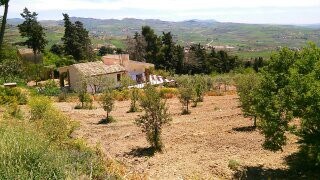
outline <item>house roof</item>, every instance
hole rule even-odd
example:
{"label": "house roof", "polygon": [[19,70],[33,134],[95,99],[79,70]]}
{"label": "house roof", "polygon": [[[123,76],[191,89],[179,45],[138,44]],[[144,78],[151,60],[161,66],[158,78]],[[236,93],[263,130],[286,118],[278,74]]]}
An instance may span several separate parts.
{"label": "house roof", "polygon": [[129,60],[129,64],[138,64],[150,67],[154,67],[154,64],[143,62],[137,61]]}
{"label": "house roof", "polygon": [[94,62],[82,63],[72,65],[73,67],[86,76],[94,76],[114,73],[127,71],[123,67],[117,64],[115,65],[105,65],[103,62],[99,61],[98,62]]}

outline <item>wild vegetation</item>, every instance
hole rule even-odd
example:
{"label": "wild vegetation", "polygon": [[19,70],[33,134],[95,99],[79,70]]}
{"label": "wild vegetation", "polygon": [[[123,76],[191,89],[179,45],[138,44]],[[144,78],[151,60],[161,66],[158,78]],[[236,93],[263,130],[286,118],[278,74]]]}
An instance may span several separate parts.
{"label": "wild vegetation", "polygon": [[[72,134],[78,125],[68,117],[53,107],[51,100],[45,97],[31,97],[28,101],[29,112],[24,111],[25,114],[17,120],[16,115],[4,116],[0,117],[0,133],[2,138],[0,140],[0,156],[2,160],[0,163],[0,179],[26,179],[30,178],[41,179],[60,179],[84,177],[97,179],[106,178],[117,177],[117,174],[112,174],[112,172],[108,172],[108,164],[105,160],[98,147],[95,149],[89,148],[83,140],[72,138]],[[12,111],[11,107],[6,105],[15,103],[18,99],[20,104],[25,104],[27,100],[24,93],[16,89],[0,88],[1,107]],[[30,120],[27,116],[30,112]]]}

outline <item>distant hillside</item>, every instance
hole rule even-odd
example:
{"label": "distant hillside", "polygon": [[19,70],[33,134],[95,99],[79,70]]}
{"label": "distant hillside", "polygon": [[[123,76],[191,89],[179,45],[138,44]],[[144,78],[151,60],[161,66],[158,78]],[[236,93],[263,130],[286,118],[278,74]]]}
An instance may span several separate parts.
{"label": "distant hillside", "polygon": [[[111,43],[110,39],[116,40],[123,39],[134,34],[136,31],[140,32],[142,26],[148,25],[155,29],[156,33],[160,35],[162,31],[166,32],[170,31],[175,35],[174,37],[178,43],[185,45],[191,43],[198,43],[214,45],[227,45],[235,47],[238,51],[253,52],[262,52],[274,50],[281,46],[287,46],[293,48],[298,48],[304,45],[308,41],[313,41],[319,45],[320,45],[320,29],[319,25],[310,26],[306,27],[302,26],[284,25],[272,25],[229,23],[223,23],[212,20],[192,20],[177,22],[164,21],[155,19],[146,19],[146,20],[130,18],[126,18],[121,20],[113,19],[99,19],[87,18],[71,17],[71,21],[81,21],[90,32],[92,36],[96,38],[95,43],[102,43],[106,40]],[[63,30],[63,21],[55,21],[49,20],[40,22],[52,33],[58,33],[60,37]],[[22,19],[9,19],[7,23],[14,25],[21,23]],[[123,46],[117,40],[116,45]]]}

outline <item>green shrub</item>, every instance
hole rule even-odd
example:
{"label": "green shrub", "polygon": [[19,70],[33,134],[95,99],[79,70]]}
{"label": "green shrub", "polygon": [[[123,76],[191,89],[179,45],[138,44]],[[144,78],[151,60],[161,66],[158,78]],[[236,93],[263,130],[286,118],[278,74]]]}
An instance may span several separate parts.
{"label": "green shrub", "polygon": [[44,118],[46,112],[51,110],[53,109],[52,102],[49,98],[41,96],[31,98],[28,104],[30,106],[31,120],[40,120]]}
{"label": "green shrub", "polygon": [[38,91],[41,92],[39,93],[44,95],[47,96],[58,96],[61,92],[61,91],[57,84],[54,80],[48,80],[45,84],[42,90]]}
{"label": "green shrub", "polygon": [[196,98],[196,94],[194,86],[194,83],[191,76],[183,75],[185,76],[180,76],[176,78],[176,80],[178,84],[179,95],[179,99],[183,107],[182,108],[182,114],[184,115],[186,114],[190,114],[189,108],[190,102],[195,100]]}
{"label": "green shrub", "polygon": [[44,129],[39,129],[32,123],[25,122],[21,123],[2,123],[0,125],[0,174],[0,179],[78,179],[80,176],[89,178],[90,176],[95,179],[104,179],[108,177],[103,159],[98,152],[88,148],[77,149],[76,142],[69,144],[68,148],[62,148],[59,146],[51,143],[48,140],[46,135],[42,133]]}
{"label": "green shrub", "polygon": [[74,122],[67,116],[61,113],[54,109],[51,109],[44,112],[43,117],[44,117],[42,121],[41,122],[41,128],[42,128],[44,132],[51,141],[57,142],[61,144],[70,137],[71,134],[77,126],[78,125]]}
{"label": "green shrub", "polygon": [[196,75],[193,77],[193,81],[192,85],[193,83],[195,93],[194,104],[193,106],[196,107],[198,102],[203,102],[204,93],[206,92],[207,88],[207,81],[205,77],[201,75]]}
{"label": "green shrub", "polygon": [[115,90],[112,92],[114,99],[118,101],[122,101],[129,100],[130,98],[130,91],[127,89],[123,89],[125,90]]}
{"label": "green shrub", "polygon": [[23,93],[21,89],[17,88],[10,88],[0,87],[0,105],[11,103],[14,98],[17,100],[18,104],[23,105],[27,103],[27,97],[25,93]]}
{"label": "green shrub", "polygon": [[246,74],[238,75],[236,79],[236,85],[242,110],[245,117],[251,117],[253,120],[253,126],[256,127],[256,123],[257,115],[254,107],[255,103],[255,96],[254,92],[258,90],[259,88],[259,74],[255,73],[250,73],[252,74]]}
{"label": "green shrub", "polygon": [[239,169],[240,165],[240,163],[238,161],[234,160],[229,160],[228,166],[230,169],[235,171]]}
{"label": "green shrub", "polygon": [[137,112],[139,110],[137,104],[138,104],[137,101],[139,100],[140,94],[139,89],[135,88],[133,88],[133,90],[132,88],[130,92],[131,92],[130,100],[131,98],[130,108],[128,112]]}
{"label": "green shrub", "polygon": [[107,112],[107,114],[106,118],[99,122],[101,124],[105,123],[112,122],[114,121],[110,115],[109,117],[110,112],[113,110],[114,106],[114,98],[112,93],[111,90],[108,90],[104,92],[101,98],[101,105],[103,109]]}
{"label": "green shrub", "polygon": [[75,108],[78,109],[93,109],[92,102],[93,104],[93,97],[89,94],[86,92],[82,92],[78,94],[78,97],[81,104],[76,106]]}
{"label": "green shrub", "polygon": [[174,88],[170,88],[165,87],[161,88],[160,87],[159,93],[160,91],[160,96],[165,99],[169,99],[179,94],[179,93],[178,89]]}

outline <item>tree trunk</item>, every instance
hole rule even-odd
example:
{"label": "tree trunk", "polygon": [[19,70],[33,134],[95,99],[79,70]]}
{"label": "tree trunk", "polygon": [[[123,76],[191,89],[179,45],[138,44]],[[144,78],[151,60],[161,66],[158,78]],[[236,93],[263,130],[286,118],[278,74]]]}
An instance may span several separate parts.
{"label": "tree trunk", "polygon": [[2,48],[3,41],[5,30],[6,24],[8,11],[9,5],[9,0],[5,3],[5,7],[3,16],[1,28],[0,33],[0,51]]}
{"label": "tree trunk", "polygon": [[256,116],[254,116],[253,120],[254,122],[252,123],[254,123],[253,127],[256,127]]}
{"label": "tree trunk", "polygon": [[189,113],[188,107],[189,103],[189,101],[187,101],[187,112],[185,113]]}

